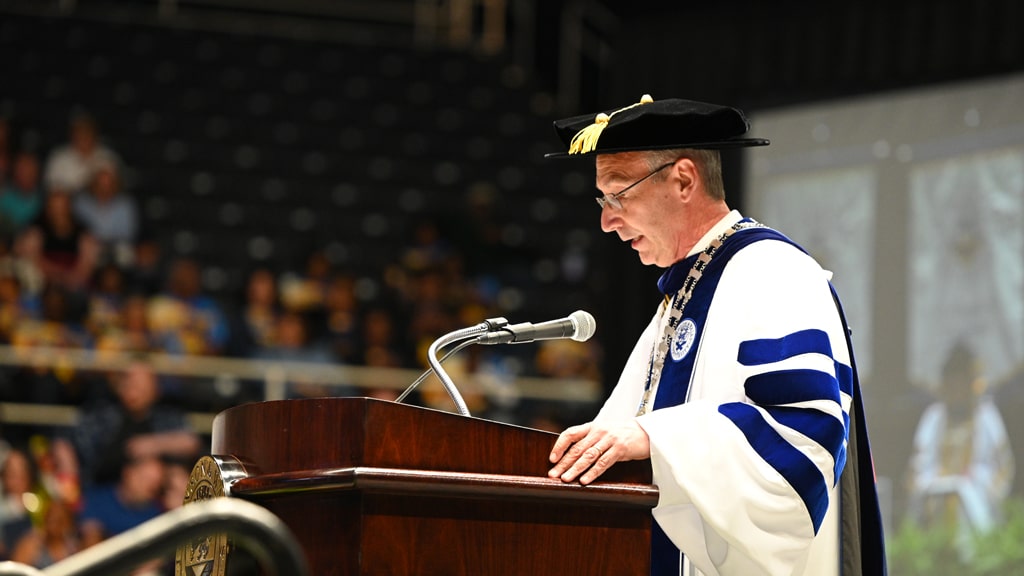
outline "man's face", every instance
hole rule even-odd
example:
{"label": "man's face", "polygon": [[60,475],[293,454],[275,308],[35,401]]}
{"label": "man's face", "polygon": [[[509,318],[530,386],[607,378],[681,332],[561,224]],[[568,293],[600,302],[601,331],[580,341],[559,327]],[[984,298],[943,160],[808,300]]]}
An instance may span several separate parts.
{"label": "man's face", "polygon": [[90,122],[81,120],[73,122],[70,131],[70,140],[73,147],[81,154],[90,154],[96,146],[97,140],[96,128]]}
{"label": "man's face", "polygon": [[159,385],[152,368],[144,364],[136,363],[128,367],[122,375],[116,380],[115,391],[125,409],[132,414],[146,414],[157,401],[159,393]]}
{"label": "man's face", "polygon": [[[681,242],[679,213],[682,207],[677,195],[673,193],[673,166],[665,169],[635,186],[618,198],[621,208],[605,206],[601,214],[601,227],[606,232],[616,232],[622,241],[627,242],[638,254],[642,263],[667,268],[679,259]],[[597,188],[606,195],[614,195],[649,174],[651,169],[641,153],[631,152],[597,156]]]}
{"label": "man's face", "polygon": [[163,479],[163,464],[159,459],[153,456],[147,456],[126,464],[122,472],[122,487],[131,503],[154,502],[159,496]]}
{"label": "man's face", "polygon": [[16,157],[12,171],[13,171],[12,179],[19,188],[26,191],[33,191],[37,188],[39,181],[39,163],[35,157],[27,154],[22,154]]}

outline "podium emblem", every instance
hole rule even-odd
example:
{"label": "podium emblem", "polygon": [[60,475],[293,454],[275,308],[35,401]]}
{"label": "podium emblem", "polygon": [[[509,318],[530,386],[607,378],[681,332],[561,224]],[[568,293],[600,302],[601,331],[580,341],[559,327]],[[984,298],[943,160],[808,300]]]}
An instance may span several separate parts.
{"label": "podium emblem", "polygon": [[[198,537],[179,547],[175,555],[175,576],[225,576],[229,544],[226,533]],[[184,505],[196,502],[227,496],[229,492],[219,462],[210,456],[204,456],[197,461],[190,475],[184,498]]]}

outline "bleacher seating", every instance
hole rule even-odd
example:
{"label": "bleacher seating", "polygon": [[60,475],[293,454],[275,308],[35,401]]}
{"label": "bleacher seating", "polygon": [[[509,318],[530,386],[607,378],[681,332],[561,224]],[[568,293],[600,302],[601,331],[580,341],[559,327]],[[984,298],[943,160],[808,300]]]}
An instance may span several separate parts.
{"label": "bleacher seating", "polygon": [[[547,163],[540,156],[556,149],[547,110],[535,108],[544,98],[504,59],[443,50],[377,48],[338,41],[333,43],[55,17],[5,16],[0,26],[0,51],[8,55],[0,100],[0,113],[39,133],[26,135],[41,154],[65,139],[68,113],[80,107],[97,117],[106,142],[124,158],[146,228],[162,242],[165,252],[190,254],[220,272],[204,275],[208,288],[220,295],[237,295],[243,276],[239,271],[255,261],[283,270],[300,268],[311,250],[330,246],[337,265],[371,277],[395,259],[408,238],[408,224],[422,213],[469,219],[468,191],[491,188],[506,252],[487,262],[487,273],[524,292],[523,309],[505,311],[509,316],[537,318],[563,314],[586,305],[560,285],[573,283],[561,271],[560,256],[569,249],[586,257],[596,233],[596,211],[586,197],[586,166]],[[600,265],[600,259],[586,258],[590,266]]]}

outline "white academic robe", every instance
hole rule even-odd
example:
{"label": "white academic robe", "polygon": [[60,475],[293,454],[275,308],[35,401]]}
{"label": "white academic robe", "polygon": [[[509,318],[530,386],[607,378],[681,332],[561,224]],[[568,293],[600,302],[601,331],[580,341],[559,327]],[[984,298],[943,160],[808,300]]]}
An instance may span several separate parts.
{"label": "white academic robe", "polygon": [[[770,407],[759,406],[745,393],[745,383],[751,375],[779,370],[808,369],[835,375],[837,362],[850,367],[850,351],[828,284],[829,274],[804,252],[785,242],[764,239],[743,248],[729,260],[713,296],[697,350],[685,404],[658,409],[636,419],[650,437],[653,479],[661,495],[652,515],[685,557],[680,573],[709,576],[798,575],[828,576],[839,573],[838,491],[834,456],[815,441],[773,419]],[[753,447],[737,425],[718,410],[721,404],[742,403],[754,406],[780,436],[803,454],[819,469],[829,489],[827,510],[816,534],[806,506],[794,489]],[[662,336],[668,316],[663,303],[631,353],[618,383],[595,420],[619,421],[636,417],[655,341]],[[833,355],[803,354],[773,364],[746,366],[736,360],[741,343],[761,339],[777,339],[809,328],[826,331]],[[823,400],[798,403],[785,408],[820,411],[844,422],[852,405],[849,393],[838,393],[839,402]],[[695,253],[741,218],[735,211],[718,223],[694,248]]]}

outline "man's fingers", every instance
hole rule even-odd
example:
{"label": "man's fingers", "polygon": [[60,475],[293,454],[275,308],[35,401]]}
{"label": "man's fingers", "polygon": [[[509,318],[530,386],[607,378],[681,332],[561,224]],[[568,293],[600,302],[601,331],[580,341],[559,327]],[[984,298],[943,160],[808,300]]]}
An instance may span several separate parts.
{"label": "man's fingers", "polygon": [[571,460],[571,465],[561,476],[562,481],[572,481],[592,467],[604,454],[604,450],[596,443],[585,448],[581,447],[576,458]]}
{"label": "man's fingers", "polygon": [[560,434],[553,447],[549,458],[550,462],[555,463],[562,459],[567,449],[578,441],[586,436],[590,428],[590,424],[583,424],[585,425],[574,426],[567,429]]}
{"label": "man's fingers", "polygon": [[573,467],[586,461],[588,449],[592,451],[593,445],[597,442],[597,438],[592,438],[590,434],[586,434],[581,437],[577,437],[576,441],[563,450],[555,465],[549,472],[549,477],[555,478],[561,477],[563,481],[570,481],[576,477],[581,471],[573,471]]}
{"label": "man's fingers", "polygon": [[620,455],[623,451],[616,445],[611,445],[600,454],[580,478],[580,483],[585,485],[594,481],[612,466],[612,465],[621,460]]}
{"label": "man's fingers", "polygon": [[587,484],[595,480],[614,464],[620,461],[650,458],[649,440],[646,433],[636,421],[627,424],[610,426],[591,423],[570,428],[560,435],[550,456],[551,462],[555,464],[548,472],[549,478],[559,478],[565,482],[570,482],[578,478],[582,484]]}

